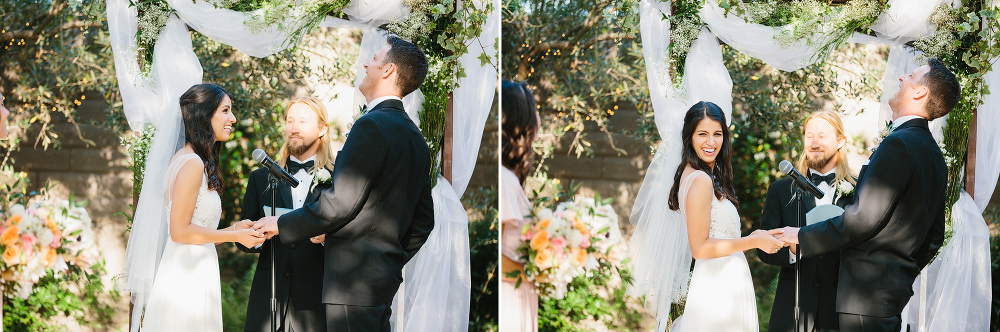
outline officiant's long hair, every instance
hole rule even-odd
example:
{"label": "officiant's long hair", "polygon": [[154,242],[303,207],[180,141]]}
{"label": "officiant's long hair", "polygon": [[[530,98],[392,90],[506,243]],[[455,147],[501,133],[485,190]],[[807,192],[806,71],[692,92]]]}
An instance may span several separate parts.
{"label": "officiant's long hair", "polygon": [[526,84],[503,80],[501,92],[502,104],[502,129],[501,138],[502,150],[501,159],[502,165],[513,172],[518,178],[522,186],[530,172],[533,162],[534,154],[532,145],[539,128],[537,107],[532,92],[527,88]]}
{"label": "officiant's long hair", "polygon": [[185,143],[191,144],[194,151],[205,164],[205,173],[208,179],[207,185],[209,190],[221,192],[223,188],[219,157],[222,143],[215,140],[215,135],[211,121],[216,111],[227,95],[232,100],[231,94],[221,87],[213,84],[199,84],[191,87],[179,99],[185,134]]}
{"label": "officiant's long hair", "polygon": [[[681,138],[683,146],[681,160],[674,177],[674,182],[670,192],[668,204],[670,209],[675,211],[680,209],[678,195],[681,178],[687,166],[703,171],[712,177],[714,185],[714,192],[716,199],[728,198],[734,205],[738,203],[733,184],[733,172],[731,162],[732,147],[731,140],[731,133],[728,128],[725,114],[715,103],[703,101],[691,107],[685,114]],[[715,169],[711,169],[706,163],[699,158],[692,142],[693,135],[699,123],[706,117],[720,123],[723,133],[723,142],[718,156],[715,160]]]}
{"label": "officiant's long hair", "polygon": [[[848,162],[846,148],[841,148],[835,154],[837,161],[836,166],[835,179],[833,183],[838,184],[845,180],[849,182],[853,185],[856,184],[856,178]],[[804,137],[805,133],[805,126],[810,120],[817,119],[823,120],[829,123],[835,130],[836,137],[846,137],[843,123],[840,117],[837,113],[829,111],[819,111],[813,113],[804,121],[802,128]],[[807,157],[808,147],[803,146],[803,150],[796,164],[796,169],[802,174],[809,174],[809,169]]]}
{"label": "officiant's long hair", "polygon": [[[332,170],[334,167],[335,157],[332,145],[332,141],[329,128],[330,128],[327,115],[327,109],[320,99],[313,97],[302,97],[292,101],[286,110],[283,119],[287,118],[289,109],[296,103],[302,103],[311,108],[317,116],[317,125],[321,127],[326,125],[328,129],[326,133],[317,138],[318,148],[314,165],[314,170],[319,170],[325,168]],[[287,139],[279,151],[280,158],[276,161],[283,169],[290,155]]]}

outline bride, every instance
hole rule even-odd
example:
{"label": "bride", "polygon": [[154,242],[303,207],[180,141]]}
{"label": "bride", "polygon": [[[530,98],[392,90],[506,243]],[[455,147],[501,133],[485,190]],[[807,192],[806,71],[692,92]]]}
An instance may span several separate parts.
{"label": "bride", "polygon": [[726,125],[725,114],[716,104],[702,101],[690,108],[685,115],[681,138],[683,143],[681,162],[675,174],[668,203],[670,209],[681,213],[687,226],[687,237],[695,265],[691,278],[683,315],[673,324],[672,331],[758,331],[758,321],[753,284],[749,268],[743,251],[756,248],[773,254],[785,244],[772,236],[781,230],[763,231],[758,230],[745,237],[741,237],[739,216],[735,206],[737,202],[733,186],[731,135]]}
{"label": "bride", "polygon": [[[218,85],[200,84],[192,87],[180,97],[180,117],[161,121],[148,160],[146,174],[148,185],[144,184],[127,250],[126,277],[134,308],[131,323],[131,331],[222,331],[221,294],[219,267],[215,244],[225,242],[238,242],[250,248],[264,241],[262,234],[251,228],[252,222],[245,220],[224,229],[217,229],[222,210],[219,194],[223,187],[219,159],[220,143],[229,139],[235,119],[229,94]],[[169,163],[159,163],[163,158],[173,152]],[[177,150],[178,144],[182,136],[184,144]],[[165,172],[158,165],[167,164]]]}

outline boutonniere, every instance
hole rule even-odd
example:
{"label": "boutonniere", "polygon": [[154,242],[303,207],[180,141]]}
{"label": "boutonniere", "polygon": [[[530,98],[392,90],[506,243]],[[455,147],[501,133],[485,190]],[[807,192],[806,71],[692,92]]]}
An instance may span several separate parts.
{"label": "boutonniere", "polygon": [[317,170],[313,176],[312,187],[311,185],[310,191],[314,190],[317,185],[322,184],[330,183],[332,181],[332,177],[329,171],[325,168],[320,168],[322,169]]}
{"label": "boutonniere", "polygon": [[836,193],[834,201],[835,203],[841,197],[855,193],[854,192],[855,188],[853,184],[846,180],[841,180],[836,186]]}
{"label": "boutonniere", "polygon": [[879,131],[878,135],[873,139],[873,146],[868,149],[873,153],[877,148],[882,140],[889,135],[892,131],[892,125],[891,121],[886,121],[885,127]]}

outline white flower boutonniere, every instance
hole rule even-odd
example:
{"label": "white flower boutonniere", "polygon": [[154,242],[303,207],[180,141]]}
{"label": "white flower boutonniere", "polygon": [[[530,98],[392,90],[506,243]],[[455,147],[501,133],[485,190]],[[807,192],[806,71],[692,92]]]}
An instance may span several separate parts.
{"label": "white flower boutonniere", "polygon": [[892,132],[892,125],[890,121],[887,121],[885,126],[873,140],[873,146],[868,149],[873,153],[877,149],[881,141],[886,137]]}
{"label": "white flower boutonniere", "polygon": [[315,172],[313,176],[312,186],[310,187],[310,191],[314,190],[316,186],[322,183],[329,183],[332,181],[332,177],[329,171],[325,168],[322,168]]}
{"label": "white flower boutonniere", "polygon": [[854,192],[855,188],[853,184],[846,180],[841,180],[836,186],[834,202],[836,202],[841,197],[855,193]]}

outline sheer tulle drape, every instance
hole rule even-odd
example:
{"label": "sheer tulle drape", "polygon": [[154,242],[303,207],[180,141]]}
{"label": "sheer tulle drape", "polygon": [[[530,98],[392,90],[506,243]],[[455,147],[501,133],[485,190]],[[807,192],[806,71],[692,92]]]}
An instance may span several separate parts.
{"label": "sheer tulle drape", "polygon": [[[813,63],[815,48],[803,42],[782,47],[773,40],[785,27],[770,27],[749,23],[733,15],[726,17],[723,10],[709,0],[699,14],[711,33],[698,38],[688,56],[681,90],[672,88],[667,68],[670,36],[669,24],[661,15],[670,13],[670,5],[654,0],[644,0],[639,3],[641,35],[657,37],[643,39],[643,49],[655,122],[663,140],[651,163],[636,199],[630,220],[636,229],[629,246],[635,283],[629,290],[630,294],[647,296],[645,304],[657,312],[657,330],[662,330],[670,302],[675,302],[684,296],[690,257],[683,221],[677,213],[666,208],[666,203],[680,155],[679,138],[683,113],[692,104],[701,100],[713,101],[729,113],[731,109],[731,82],[716,69],[725,70],[721,57],[698,48],[716,37],[745,54],[751,55],[778,69],[789,71],[800,69]],[[941,249],[938,259],[925,270],[923,274],[934,275],[936,291],[919,293],[911,299],[911,307],[924,308],[911,314],[911,321],[923,320],[921,326],[947,326],[976,331],[979,326],[988,326],[989,288],[979,287],[989,281],[988,269],[990,265],[988,250],[988,233],[983,226],[981,211],[971,211],[971,207],[985,208],[1000,175],[1000,155],[991,152],[1000,149],[1000,134],[990,128],[1000,122],[998,112],[979,111],[978,120],[976,204],[956,203],[955,216],[963,216],[962,231],[956,230],[951,242]],[[933,9],[942,5],[958,6],[955,0],[916,1],[890,0],[886,11],[872,27],[878,37],[855,33],[847,42],[892,45],[884,81],[882,120],[888,120],[890,113],[886,101],[898,88],[897,78],[918,66],[911,63],[914,54],[902,45],[933,29],[927,20]],[[1000,105],[1000,96],[989,95],[980,110],[992,109],[992,105]],[[986,255],[967,255],[960,258],[941,259],[950,253],[967,252],[986,252]],[[986,82],[1000,87],[1000,74],[995,71],[986,75]],[[940,119],[931,124],[937,139],[941,139],[941,128],[948,120]],[[957,320],[968,320],[966,325],[948,324]],[[967,306],[949,305],[962,300]],[[724,89],[725,99],[715,93]],[[969,282],[950,282],[963,279]],[[965,308],[987,308],[974,310]]]}
{"label": "sheer tulle drape", "polygon": [[[132,130],[141,130],[145,124],[156,125],[157,133],[147,161],[146,177],[127,249],[123,289],[130,292],[136,308],[133,320],[137,320],[146,301],[167,234],[163,210],[164,181],[157,181],[157,175],[162,176],[171,156],[182,146],[183,138],[178,101],[180,94],[202,80],[201,66],[192,49],[188,27],[255,57],[268,56],[289,47],[287,32],[295,29],[268,27],[252,34],[243,23],[248,14],[217,8],[202,0],[167,0],[177,13],[161,32],[154,54],[154,69],[148,76],[141,74],[136,49],[137,13],[127,0],[108,0],[108,19],[116,68],[126,116]],[[405,290],[409,304],[403,316],[417,317],[406,323],[407,331],[467,330],[470,282],[469,269],[468,220],[459,198],[467,185],[474,166],[485,121],[496,88],[496,71],[490,66],[483,67],[475,57],[482,51],[470,45],[470,54],[461,59],[468,75],[455,92],[455,186],[442,180],[434,190],[436,212],[440,218],[422,252],[408,266]],[[363,63],[372,58],[385,41],[385,33],[375,29],[396,17],[404,17],[410,10],[398,0],[382,1],[354,0],[343,11],[350,20],[327,18],[320,25],[326,27],[350,27],[366,29],[357,65],[359,84],[363,77]],[[499,27],[487,24],[483,30],[481,41],[489,53],[495,52],[493,42],[499,35]],[[403,99],[412,119],[419,113],[424,97],[419,90]],[[500,3],[494,0],[495,11],[491,16],[492,22],[498,22]],[[363,105],[364,99],[356,89],[356,105]],[[433,325],[427,312],[440,315]],[[286,20],[281,23],[292,27],[302,23]],[[429,301],[440,298],[446,293],[446,301]],[[421,317],[428,317],[427,323],[421,324]]]}

